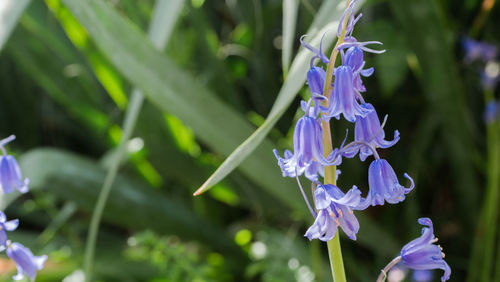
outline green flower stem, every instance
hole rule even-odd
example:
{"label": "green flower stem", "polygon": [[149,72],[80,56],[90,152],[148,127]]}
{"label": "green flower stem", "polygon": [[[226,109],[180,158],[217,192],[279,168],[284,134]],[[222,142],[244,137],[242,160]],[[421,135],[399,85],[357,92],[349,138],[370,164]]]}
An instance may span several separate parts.
{"label": "green flower stem", "polygon": [[122,158],[125,153],[127,142],[130,138],[138,117],[144,99],[143,95],[139,90],[134,91],[125,117],[123,134],[117,149],[113,156],[112,162],[105,179],[94,210],[91,219],[85,252],[84,262],[85,280],[87,281],[91,281],[92,269],[100,221],[115,178]]}
{"label": "green flower stem", "polygon": [[[491,271],[493,263],[494,247],[494,241],[496,230],[496,224],[498,216],[498,205],[500,174],[500,150],[499,125],[497,121],[487,124],[487,176],[486,191],[484,207],[484,231],[486,232],[483,243],[484,251],[482,260],[483,262],[481,272],[481,281],[491,281]],[[492,91],[486,90],[484,94],[486,104],[492,101],[494,98]],[[500,279],[499,275],[500,275],[498,268],[495,273],[496,279]]]}
{"label": "green flower stem", "polygon": [[[346,278],[343,261],[339,237],[339,232],[337,232],[333,239],[327,242],[328,251],[333,280],[336,282],[346,282]],[[338,53],[337,47],[344,41],[347,23],[350,15],[346,13],[342,27],[342,32],[338,39],[336,44],[331,54],[329,63],[327,66],[325,81],[323,88],[324,95],[331,93],[332,87],[331,85],[332,81],[333,71]],[[323,137],[324,155],[327,156],[331,153],[333,149],[331,135],[330,124],[326,121],[322,121]],[[325,166],[325,184],[336,184],[336,166]],[[346,8],[350,5],[350,0],[346,0]],[[324,106],[328,107],[328,101],[326,101]]]}

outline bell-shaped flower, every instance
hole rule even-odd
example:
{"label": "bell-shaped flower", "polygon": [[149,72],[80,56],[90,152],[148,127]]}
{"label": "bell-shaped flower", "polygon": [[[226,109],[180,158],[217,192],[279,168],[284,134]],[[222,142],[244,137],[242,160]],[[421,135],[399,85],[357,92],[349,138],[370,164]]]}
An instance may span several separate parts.
{"label": "bell-shaped flower", "polygon": [[[394,131],[394,137],[392,141],[385,140],[385,133],[379,119],[375,109],[371,104],[368,103],[361,106],[365,108],[371,110],[371,111],[366,117],[362,118],[358,118],[355,123],[355,141],[362,142],[368,144],[374,148],[387,148],[391,147],[398,142],[400,138],[397,130]],[[358,146],[359,150],[359,156],[362,162],[369,156],[372,155],[372,150],[367,146]],[[350,157],[354,156],[358,151],[357,149],[349,151]]]}
{"label": "bell-shaped flower", "polygon": [[314,67],[311,67],[307,73],[307,82],[309,86],[310,92],[317,97],[323,95],[323,88],[326,74],[324,70],[322,68],[313,66]]}
{"label": "bell-shaped flower", "polygon": [[7,242],[7,246],[6,251],[8,257],[15,262],[17,269],[18,273],[12,278],[15,280],[22,280],[26,274],[32,282],[36,277],[37,271],[42,269],[47,257],[46,255],[38,256],[34,256],[32,252],[29,249],[18,243],[13,243]]}
{"label": "bell-shaped flower", "polygon": [[327,241],[331,240],[336,234],[339,225],[351,240],[356,240],[356,235],[359,229],[359,223],[352,210],[360,203],[360,190],[355,186],[345,194],[336,186],[331,184],[323,185],[319,184],[315,191],[315,205],[318,212],[315,220],[312,226],[306,231],[305,235],[309,240],[316,239]]}
{"label": "bell-shaped flower", "polygon": [[409,193],[414,187],[413,179],[406,173],[404,175],[411,183],[410,187],[406,188],[400,184],[396,175],[393,169],[387,161],[383,159],[375,159],[370,165],[368,173],[369,191],[367,196],[356,209],[364,209],[369,206],[383,205],[386,202],[393,204],[399,203],[405,199],[405,195]]}
{"label": "bell-shaped flower", "polygon": [[310,99],[308,103],[302,106],[306,112],[304,116],[299,119],[295,127],[293,139],[294,150],[293,154],[289,151],[285,151],[285,155],[282,159],[276,150],[273,150],[284,177],[294,177],[306,172],[306,177],[313,181],[318,179],[318,173],[321,173],[324,165],[339,165],[342,159],[338,157],[336,151],[332,152],[328,157],[324,157],[322,138],[322,129],[320,123],[316,118],[317,114],[319,101],[316,101],[314,106],[310,106],[312,99]]}
{"label": "bell-shaped flower", "polygon": [[7,240],[7,235],[6,231],[11,231],[15,230],[18,226],[19,224],[19,220],[17,219],[7,221],[6,215],[1,211],[0,212],[0,246],[4,246],[5,247]]}
{"label": "bell-shaped flower", "polygon": [[434,244],[438,240],[434,235],[432,221],[428,218],[420,218],[418,220],[419,224],[426,226],[422,228],[422,233],[420,237],[410,242],[401,249],[401,259],[404,265],[412,269],[419,270],[441,269],[444,270],[444,274],[441,278],[442,282],[449,279],[451,272],[449,265],[444,260],[445,256],[440,246]]}
{"label": "bell-shaped flower", "polygon": [[16,189],[25,194],[28,190],[29,179],[22,179],[21,171],[17,162],[14,157],[8,155],[4,147],[5,144],[15,139],[15,135],[12,135],[7,138],[0,140],[0,149],[3,153],[3,156],[0,156],[0,184],[1,188],[5,194],[13,192],[15,188]]}
{"label": "bell-shaped flower", "polygon": [[354,86],[354,74],[352,69],[350,66],[340,65],[335,71],[335,76],[334,87],[329,99],[329,108],[322,108],[324,114],[324,118],[328,119],[332,117],[339,119],[341,113],[345,119],[351,122],[355,122],[357,117],[365,117],[371,110],[363,107],[357,102],[358,93]]}
{"label": "bell-shaped flower", "polygon": [[352,47],[347,49],[346,53],[341,52],[342,56],[342,64],[345,65],[350,66],[353,71],[354,77],[354,87],[358,92],[358,96],[357,98],[363,101],[363,99],[359,92],[365,92],[366,89],[361,80],[361,76],[368,77],[372,75],[374,71],[374,68],[363,69],[366,62],[363,59],[363,51],[358,47]]}

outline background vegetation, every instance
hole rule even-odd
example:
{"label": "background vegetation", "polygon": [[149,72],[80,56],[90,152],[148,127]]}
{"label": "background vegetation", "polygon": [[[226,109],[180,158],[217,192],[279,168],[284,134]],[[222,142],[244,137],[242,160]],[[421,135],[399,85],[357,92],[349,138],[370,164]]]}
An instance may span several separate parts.
{"label": "background vegetation", "polygon": [[[163,14],[173,20],[163,28],[172,30],[164,52],[156,51],[146,35],[155,7],[155,0],[72,0],[23,0],[10,7],[2,24],[4,42],[0,56],[0,138],[14,133],[18,139],[7,147],[20,162],[24,175],[31,179],[31,193],[1,198],[0,205],[9,218],[20,218],[22,226],[10,236],[32,248],[36,254],[49,254],[49,259],[38,281],[57,281],[81,276],[85,242],[92,210],[123,133],[122,125],[134,86],[143,91],[145,98],[131,140],[126,143],[126,154],[104,212],[96,254],[95,271],[99,281],[329,281],[330,277],[325,246],[302,237],[310,221],[295,182],[282,177],[271,150],[291,148],[292,123],[299,115],[299,100],[309,95],[303,83],[310,55],[305,52],[290,64],[300,49],[299,36],[336,22],[344,3],[336,0],[280,1],[276,0],[224,1],[185,0],[177,11],[172,6]],[[400,130],[402,139],[389,151],[380,151],[400,176],[406,171],[415,178],[417,187],[402,204],[373,208],[357,214],[361,224],[358,241],[341,238],[349,281],[374,281],[379,271],[405,243],[421,234],[416,218],[431,217],[452,270],[452,281],[463,281],[480,260],[471,260],[473,241],[484,237],[484,226],[477,229],[486,192],[486,142],[479,65],[465,66],[460,40],[471,33],[483,5],[481,0],[384,0],[372,0],[359,5],[364,15],[354,32],[358,39],[383,41],[386,54],[366,56],[367,65],[375,67],[375,75],[364,81],[367,88],[366,99],[376,106],[380,115],[389,114],[386,131]],[[284,113],[265,139],[240,167],[202,196],[191,196],[226,158],[264,122],[280,92],[291,100],[277,108]],[[496,5],[485,15],[473,37],[499,45],[500,11]],[[367,187],[367,162],[345,161],[339,185]],[[5,258],[0,261],[3,279],[9,280],[16,268]],[[334,143],[340,144],[346,124],[340,122],[334,125]],[[333,36],[337,28],[329,26],[329,34]]]}

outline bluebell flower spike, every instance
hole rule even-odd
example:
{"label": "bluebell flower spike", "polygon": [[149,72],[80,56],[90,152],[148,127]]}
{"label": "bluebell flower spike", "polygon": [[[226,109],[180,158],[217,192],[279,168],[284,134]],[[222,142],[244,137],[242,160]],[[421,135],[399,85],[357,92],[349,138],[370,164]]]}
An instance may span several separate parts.
{"label": "bluebell flower spike", "polygon": [[0,158],[0,185],[4,193],[5,194],[13,192],[16,188],[20,193],[26,193],[28,190],[29,179],[22,179],[22,175],[18,164],[15,158],[10,155],[8,155],[4,146],[15,139],[15,135],[12,135],[0,141],[0,149],[3,154]]}
{"label": "bluebell flower spike", "polygon": [[444,259],[445,256],[440,246],[435,244],[438,240],[434,235],[433,225],[431,219],[427,218],[418,219],[419,224],[426,226],[422,228],[422,232],[420,237],[410,242],[402,248],[400,256],[404,265],[412,269],[419,270],[441,269],[445,271],[441,279],[441,281],[445,281],[449,279],[451,274],[451,269]]}
{"label": "bluebell flower spike", "polygon": [[0,212],[0,246],[6,246],[7,239],[7,235],[6,231],[11,231],[15,230],[18,226],[19,224],[19,220],[17,219],[12,220],[8,221],[6,216],[1,210]]}
{"label": "bluebell flower spike", "polygon": [[12,278],[15,280],[22,280],[26,275],[32,281],[34,281],[36,277],[37,271],[42,269],[47,257],[46,255],[38,256],[34,256],[32,252],[29,249],[18,243],[7,242],[7,246],[6,251],[8,257],[15,262],[17,269],[18,273]]}
{"label": "bluebell flower spike", "polygon": [[305,233],[305,235],[309,240],[316,239],[327,241],[331,240],[335,235],[339,226],[340,226],[350,239],[356,240],[356,235],[359,229],[359,223],[356,217],[354,216],[352,208],[359,204],[361,192],[355,185],[345,195],[337,186],[329,184],[325,185],[320,184],[316,187],[315,194],[315,205],[318,212],[314,222]]}

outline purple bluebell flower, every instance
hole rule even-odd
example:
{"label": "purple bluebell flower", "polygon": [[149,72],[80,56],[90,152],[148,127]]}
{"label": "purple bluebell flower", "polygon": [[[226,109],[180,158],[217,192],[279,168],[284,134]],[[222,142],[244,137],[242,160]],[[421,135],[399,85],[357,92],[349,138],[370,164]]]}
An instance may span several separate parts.
{"label": "purple bluebell flower", "polygon": [[413,281],[418,282],[427,282],[432,281],[433,276],[431,271],[427,270],[414,270],[413,272],[412,279]]}
{"label": "purple bluebell flower", "polygon": [[[332,152],[326,159],[323,154],[322,129],[319,120],[317,120],[319,99],[315,99],[315,106],[310,106],[313,99],[310,99],[308,103],[302,105],[305,115],[298,120],[294,132],[293,140],[294,150],[293,154],[289,151],[285,151],[285,158],[281,158],[276,150],[273,150],[284,177],[294,177],[305,172],[307,178],[314,181],[318,179],[318,173],[321,174],[324,165],[339,165],[341,160],[337,155],[336,151]],[[313,92],[313,97],[323,97],[321,96],[316,96]]]}
{"label": "purple bluebell flower", "polygon": [[499,111],[499,106],[497,101],[495,100],[491,100],[486,104],[485,109],[483,116],[484,120],[486,124],[490,124],[497,120]]}
{"label": "purple bluebell flower", "polygon": [[434,244],[438,239],[434,237],[432,221],[428,218],[420,218],[418,220],[419,224],[426,226],[422,228],[422,236],[410,242],[401,249],[401,258],[404,265],[412,269],[421,270],[440,269],[444,270],[444,274],[441,278],[442,282],[449,279],[451,272],[449,265],[444,260],[444,254],[440,246]]}
{"label": "purple bluebell flower", "polygon": [[336,186],[329,184],[325,185],[319,184],[315,191],[315,205],[318,212],[315,221],[311,227],[306,231],[305,235],[309,240],[316,239],[327,241],[331,240],[337,232],[337,228],[339,225],[351,240],[356,240],[356,235],[359,229],[359,224],[357,219],[354,215],[352,210],[359,204],[361,191],[355,186],[345,194]]}
{"label": "purple bluebell flower", "polygon": [[357,117],[366,117],[370,110],[361,106],[357,100],[360,96],[354,85],[354,72],[350,66],[341,65],[334,71],[335,78],[333,90],[329,98],[329,108],[323,108],[324,113],[323,118],[328,119],[332,117],[339,119],[341,113],[345,119],[351,122],[355,122]]}
{"label": "purple bluebell flower", "polygon": [[386,202],[393,204],[398,203],[404,200],[406,195],[414,188],[414,183],[412,178],[406,173],[404,175],[411,183],[409,188],[400,185],[397,177],[393,169],[387,161],[383,159],[375,159],[370,165],[368,173],[369,191],[367,196],[358,207],[358,209],[364,209],[369,206],[383,205]]}
{"label": "purple bluebell flower", "polygon": [[7,221],[6,215],[1,211],[0,212],[0,246],[6,246],[7,239],[7,235],[6,231],[11,231],[15,230],[18,226],[19,224],[19,220],[17,219]]}
{"label": "purple bluebell flower", "polygon": [[351,47],[346,51],[345,55],[341,51],[342,57],[342,64],[345,65],[350,66],[353,71],[354,77],[354,86],[357,91],[358,97],[356,97],[364,103],[363,97],[358,92],[365,92],[366,89],[361,80],[361,76],[368,77],[372,75],[374,71],[373,67],[367,69],[363,69],[365,64],[363,57],[363,52],[360,48],[356,47]]}
{"label": "purple bluebell flower", "polygon": [[38,256],[34,256],[32,252],[29,249],[18,243],[12,243],[8,240],[6,250],[7,256],[15,262],[17,269],[18,273],[12,278],[15,280],[19,280],[23,279],[25,275],[28,276],[31,281],[34,281],[36,277],[37,271],[42,269],[47,257],[46,255]]}
{"label": "purple bluebell flower", "polygon": [[471,63],[479,58],[485,62],[492,61],[497,57],[498,53],[497,47],[494,45],[479,41],[477,41],[467,37],[462,40],[462,45],[465,51],[465,57],[464,59],[466,63]]}
{"label": "purple bluebell flower", "polygon": [[0,149],[3,153],[3,156],[0,156],[0,185],[4,193],[5,194],[13,192],[15,188],[22,193],[26,193],[28,190],[29,179],[22,180],[21,172],[18,164],[14,157],[8,155],[4,147],[4,145],[16,138],[13,134],[7,138],[0,140]]}
{"label": "purple bluebell flower", "polygon": [[[378,117],[377,113],[375,109],[371,104],[368,103],[361,106],[364,107],[371,110],[371,111],[366,117],[362,118],[358,118],[355,123],[355,141],[362,142],[368,144],[374,148],[387,148],[391,147],[398,142],[400,138],[397,130],[394,131],[394,137],[392,141],[385,140],[385,133]],[[352,157],[357,153],[359,147],[359,156],[362,161],[366,160],[367,157],[373,154],[369,147],[365,146],[359,146],[355,148],[347,153],[347,157]]]}

